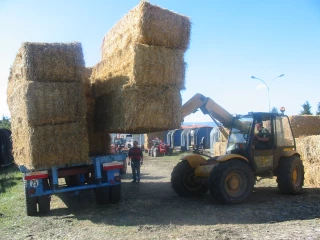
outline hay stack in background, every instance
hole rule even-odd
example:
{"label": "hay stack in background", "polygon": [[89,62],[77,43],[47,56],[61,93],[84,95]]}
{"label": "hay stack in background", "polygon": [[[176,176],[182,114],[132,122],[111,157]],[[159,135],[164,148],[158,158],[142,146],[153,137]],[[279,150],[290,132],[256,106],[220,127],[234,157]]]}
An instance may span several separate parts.
{"label": "hay stack in background", "polygon": [[298,138],[304,136],[316,135],[320,135],[320,116],[304,115],[295,115],[293,116],[289,116],[289,117],[294,135],[294,137]]}
{"label": "hay stack in background", "polygon": [[105,94],[109,91],[127,84],[129,85],[142,86],[168,86],[180,89],[184,89],[185,69],[185,63],[183,57],[184,56],[183,51],[170,49],[163,47],[157,47],[140,44],[127,47],[129,48],[120,54],[114,54],[97,64],[93,70],[92,77],[95,84],[94,91],[94,96],[99,97]]}
{"label": "hay stack in background", "polygon": [[68,44],[60,43],[23,43],[17,55],[11,70],[8,84],[7,95],[7,99],[12,119],[12,135],[15,161],[19,165],[24,165],[30,169],[48,168],[58,165],[77,163],[88,162],[88,140],[86,124],[86,111],[85,96],[83,88],[85,70],[82,49],[80,43],[72,43]]}
{"label": "hay stack in background", "polygon": [[151,148],[153,145],[152,139],[153,141],[155,138],[159,138],[160,140],[164,141],[163,137],[165,136],[165,131],[160,131],[158,132],[154,132],[146,134],[144,134],[144,148],[147,149],[151,149]]}
{"label": "hay stack in background", "polygon": [[179,89],[175,89],[155,87],[149,87],[129,88],[130,87],[116,91],[115,90],[97,99],[96,100],[96,116],[95,120],[96,131],[100,132],[133,133],[143,133],[152,132],[170,129],[174,129],[180,126],[181,120],[181,112],[179,111],[181,107],[181,98]]}
{"label": "hay stack in background", "polygon": [[303,161],[305,172],[305,185],[309,187],[320,187],[320,154],[319,156],[320,150],[320,135],[315,135],[317,136],[309,136],[301,138],[296,139],[297,150],[300,154]]}
{"label": "hay stack in background", "polygon": [[141,2],[120,20],[104,37],[102,45],[102,60],[108,59],[110,55],[114,55],[114,52],[121,54],[123,49],[127,49],[127,46],[139,43],[148,45],[159,46],[163,46],[168,48],[184,50],[185,51],[189,45],[191,24],[189,18],[151,4],[147,2]]}

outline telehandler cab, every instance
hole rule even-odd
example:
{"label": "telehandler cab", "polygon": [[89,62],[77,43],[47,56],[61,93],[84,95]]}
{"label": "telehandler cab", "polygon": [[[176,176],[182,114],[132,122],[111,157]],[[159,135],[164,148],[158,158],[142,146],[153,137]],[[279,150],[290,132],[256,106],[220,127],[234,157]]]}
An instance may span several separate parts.
{"label": "telehandler cab", "polygon": [[[184,117],[200,108],[204,114],[209,114],[213,120],[219,127],[222,133],[228,140],[226,151],[225,155],[212,157],[207,160],[204,156],[194,154],[185,156],[181,160],[175,167],[171,175],[171,183],[173,188],[177,194],[183,197],[197,196],[205,194],[209,190],[211,196],[219,202],[229,204],[236,204],[245,201],[249,196],[253,190],[257,177],[277,177],[278,188],[280,192],[288,194],[297,194],[301,192],[304,181],[304,167],[300,158],[300,154],[296,150],[295,141],[290,123],[288,117],[282,114],[258,112],[253,113],[243,116],[233,116],[211,99],[207,98],[200,94],[197,94],[182,106],[182,113]],[[263,124],[268,131],[267,141],[261,142],[257,141],[257,131],[255,127],[258,124]],[[225,131],[221,124],[230,130],[229,136]]]}

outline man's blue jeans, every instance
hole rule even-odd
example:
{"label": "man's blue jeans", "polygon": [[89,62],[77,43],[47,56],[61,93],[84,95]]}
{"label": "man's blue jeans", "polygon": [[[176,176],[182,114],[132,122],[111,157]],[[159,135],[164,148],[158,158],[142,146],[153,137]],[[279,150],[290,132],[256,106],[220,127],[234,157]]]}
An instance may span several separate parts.
{"label": "man's blue jeans", "polygon": [[140,160],[138,161],[131,161],[131,165],[133,177],[133,181],[139,181],[140,179],[140,169],[141,163],[140,165]]}

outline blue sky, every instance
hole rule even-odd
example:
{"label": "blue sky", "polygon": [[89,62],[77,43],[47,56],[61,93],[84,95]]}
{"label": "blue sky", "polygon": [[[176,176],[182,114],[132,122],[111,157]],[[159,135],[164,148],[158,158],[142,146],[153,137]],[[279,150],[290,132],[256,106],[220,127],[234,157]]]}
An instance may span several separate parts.
{"label": "blue sky", "polygon": [[[198,92],[210,97],[231,113],[243,114],[252,111],[268,111],[268,91],[258,80],[250,79],[252,75],[262,79],[268,83],[277,76],[284,73],[284,77],[275,79],[270,86],[270,105],[278,108],[282,106],[286,107],[288,116],[298,114],[302,109],[301,105],[306,101],[310,102],[314,114],[320,97],[320,1],[314,0],[270,0],[266,1],[236,0],[211,0],[195,1],[151,0],[152,3],[190,17],[192,24],[192,31],[190,47],[186,53],[185,60],[188,66],[186,74],[186,90],[182,92],[183,103]],[[64,42],[77,41],[82,43],[85,59],[87,66],[92,66],[100,61],[100,47],[104,34],[125,14],[140,2],[136,0],[98,0],[94,1],[76,0],[65,1],[61,0],[50,1],[34,0],[0,0],[0,109],[0,115],[10,116],[6,103],[6,91],[9,69],[22,42]],[[209,117],[197,113],[187,117],[184,122],[201,121],[210,121]]]}

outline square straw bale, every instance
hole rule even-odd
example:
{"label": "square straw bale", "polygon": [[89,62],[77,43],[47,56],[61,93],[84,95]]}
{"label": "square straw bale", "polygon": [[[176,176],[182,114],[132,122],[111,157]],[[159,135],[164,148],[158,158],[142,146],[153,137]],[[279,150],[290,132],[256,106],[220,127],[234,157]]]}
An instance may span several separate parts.
{"label": "square straw bale", "polygon": [[18,119],[12,119],[12,136],[15,162],[19,165],[23,165],[30,169],[44,169],[66,164],[81,163],[86,163],[90,162],[88,152],[88,136],[85,121],[72,123],[53,125],[48,125],[31,127],[25,122]]}
{"label": "square straw bale", "polygon": [[92,156],[100,156],[110,154],[112,154],[111,147],[111,141],[112,143],[111,135],[107,133],[97,133],[89,132],[89,155]]}
{"label": "square straw bale", "polygon": [[109,58],[108,54],[116,52],[120,52],[128,46],[138,43],[157,46],[163,46],[168,48],[179,49],[184,51],[188,48],[190,40],[190,32],[191,26],[190,19],[187,17],[159,7],[143,1],[135,7],[127,14],[115,24],[115,25],[104,37],[101,49],[102,55],[102,60]]}
{"label": "square straw bale", "polygon": [[174,50],[163,47],[158,47],[139,44],[134,44],[136,45],[126,47],[128,48],[120,54],[109,55],[110,57],[99,63],[94,68],[92,74],[92,80],[94,84],[94,96],[99,97],[107,93],[112,90],[119,88],[119,86],[127,85],[146,86],[169,86],[181,89],[185,89],[185,70],[184,53],[180,50]]}
{"label": "square straw bale", "polygon": [[320,116],[304,115],[292,115],[294,116],[289,116],[289,120],[290,120],[293,132],[295,137],[309,136],[312,135],[320,135]]}
{"label": "square straw bale", "polygon": [[91,76],[93,68],[91,67],[87,67],[86,69],[85,67],[84,73],[83,84],[84,88],[85,96],[90,96],[88,97],[92,96],[92,91]]}
{"label": "square straw bale", "polygon": [[182,120],[181,115],[181,98],[179,89],[154,87],[142,87],[130,88],[128,87],[123,90],[113,91],[97,99],[96,100],[96,111],[95,126],[97,131],[104,132],[102,131],[121,133],[144,133],[160,131],[179,128]]}
{"label": "square straw bale", "polygon": [[314,136],[310,136],[298,138],[296,140],[297,150],[300,155],[304,165],[305,175],[305,185],[309,187],[315,187],[319,188],[320,186],[320,154],[319,156],[320,150],[320,135],[316,135]]}
{"label": "square straw bale", "polygon": [[20,118],[26,120],[29,125],[34,126],[48,124],[66,123],[84,120],[86,115],[86,106],[82,83],[48,82],[23,82],[18,85],[16,85],[15,88],[8,97],[8,103],[12,118]]}
{"label": "square straw bale", "polygon": [[40,43],[25,42],[21,46],[12,67],[12,77],[14,81],[26,81],[49,82],[81,82],[84,77],[84,70],[85,66],[81,44],[76,42],[72,43]]}

